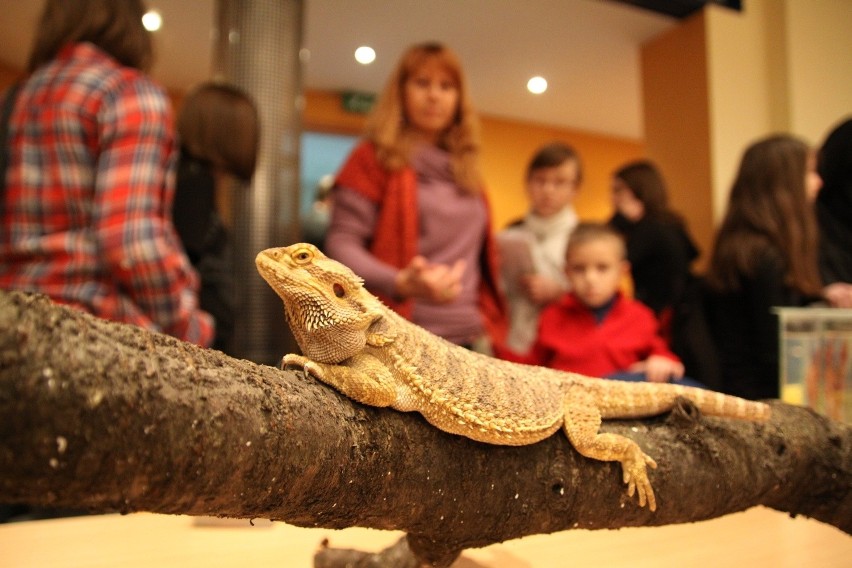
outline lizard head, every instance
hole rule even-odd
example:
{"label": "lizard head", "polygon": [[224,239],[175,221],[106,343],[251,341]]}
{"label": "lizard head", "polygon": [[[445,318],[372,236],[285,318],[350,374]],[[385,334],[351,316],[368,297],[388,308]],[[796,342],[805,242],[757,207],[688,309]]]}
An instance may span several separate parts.
{"label": "lizard head", "polygon": [[329,258],[311,244],[299,243],[287,247],[266,249],[256,256],[256,265],[260,274],[284,302],[285,310],[290,327],[303,353],[315,361],[332,364],[337,364],[361,351],[366,344],[369,326],[382,315],[379,301],[363,287],[363,280],[343,264]]}

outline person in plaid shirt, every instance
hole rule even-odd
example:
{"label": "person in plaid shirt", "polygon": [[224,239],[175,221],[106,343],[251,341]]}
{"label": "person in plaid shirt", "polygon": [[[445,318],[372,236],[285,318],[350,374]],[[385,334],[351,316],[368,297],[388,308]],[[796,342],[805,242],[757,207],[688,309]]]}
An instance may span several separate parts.
{"label": "person in plaid shirt", "polygon": [[140,0],[47,0],[29,63],[29,74],[18,93],[9,122],[9,151],[0,230],[0,288],[41,292],[60,303],[75,306],[103,318],[134,324],[204,346],[211,343],[215,327],[211,316],[198,308],[198,278],[182,249],[171,221],[176,150],[170,105],[165,93],[144,74],[151,58],[151,38],[140,22],[145,9]]}

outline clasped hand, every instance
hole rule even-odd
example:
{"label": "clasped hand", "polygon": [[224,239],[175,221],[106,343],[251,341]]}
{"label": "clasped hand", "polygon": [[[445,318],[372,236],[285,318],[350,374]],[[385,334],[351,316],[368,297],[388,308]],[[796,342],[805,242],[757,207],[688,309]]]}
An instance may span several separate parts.
{"label": "clasped hand", "polygon": [[451,303],[457,299],[462,290],[462,278],[466,265],[465,260],[459,260],[451,265],[431,263],[422,256],[416,256],[406,267],[399,271],[396,278],[396,289],[397,295],[406,298],[416,298],[425,300],[432,303],[441,304]]}
{"label": "clasped hand", "polygon": [[629,370],[633,372],[643,372],[649,382],[662,383],[682,378],[684,374],[684,367],[682,363],[659,355],[652,355],[647,359],[631,366]]}
{"label": "clasped hand", "polygon": [[543,305],[551,302],[559,298],[565,291],[564,286],[558,282],[546,276],[539,274],[528,274],[521,277],[521,286],[528,299],[536,304]]}
{"label": "clasped hand", "polygon": [[827,285],[823,290],[823,295],[824,297],[832,307],[845,308],[852,308],[852,284],[840,282]]}

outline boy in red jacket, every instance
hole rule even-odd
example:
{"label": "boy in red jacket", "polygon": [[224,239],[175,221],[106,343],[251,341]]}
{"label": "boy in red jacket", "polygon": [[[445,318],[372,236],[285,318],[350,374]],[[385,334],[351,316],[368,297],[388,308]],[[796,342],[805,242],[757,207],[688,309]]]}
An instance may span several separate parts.
{"label": "boy in red jacket", "polygon": [[507,354],[509,359],[593,376],[664,382],[683,378],[684,366],[659,334],[659,324],[651,310],[639,302],[624,296],[618,289],[629,268],[624,241],[620,234],[606,225],[594,223],[582,223],[573,231],[567,246],[565,268],[571,290],[541,313],[538,336],[530,352],[523,356]]}

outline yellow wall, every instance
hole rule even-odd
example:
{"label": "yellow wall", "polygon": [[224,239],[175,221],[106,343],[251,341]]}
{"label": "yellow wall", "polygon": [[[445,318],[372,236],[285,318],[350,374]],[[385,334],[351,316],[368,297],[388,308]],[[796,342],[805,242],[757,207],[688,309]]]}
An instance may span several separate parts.
{"label": "yellow wall", "polygon": [[[719,8],[706,10],[706,26],[708,69],[708,91],[705,95],[709,101],[711,126],[710,135],[714,208],[715,217],[718,222],[724,215],[729,189],[738,166],[742,150],[755,139],[775,131],[787,130],[782,120],[786,101],[776,83],[783,81],[785,63],[784,50],[774,51],[780,37],[767,26],[768,19],[772,14],[772,9],[759,0],[745,3],[744,12],[740,13]],[[774,7],[780,7],[780,3],[773,0]],[[769,55],[774,52],[778,55],[774,58]]]}
{"label": "yellow wall", "polygon": [[644,107],[645,138],[648,156],[656,162],[667,182],[672,208],[684,215],[691,233],[702,252],[699,262],[700,267],[706,261],[714,233],[709,135],[710,131],[707,93],[707,64],[705,54],[704,16],[700,15],[655,38],[643,47],[641,55]]}
{"label": "yellow wall", "polygon": [[[848,0],[786,0],[786,52],[789,63],[788,82],[790,109],[789,125],[792,130],[814,143],[822,143],[829,130],[843,118],[852,114],[852,3]],[[759,0],[771,4],[773,0]]]}
{"label": "yellow wall", "polygon": [[303,110],[302,123],[305,130],[355,135],[362,134],[364,127],[365,116],[346,112],[342,107],[340,95],[334,93],[314,90],[308,90],[304,95],[305,104]]}
{"label": "yellow wall", "polygon": [[[494,212],[494,226],[497,230],[526,213],[528,205],[523,186],[525,172],[528,160],[541,145],[557,140],[565,142],[575,147],[583,159],[585,168],[585,180],[576,202],[578,213],[585,219],[604,220],[611,214],[609,191],[609,178],[612,171],[627,161],[643,156],[643,146],[640,141],[616,138],[538,124],[527,123],[494,117],[482,116],[481,120],[482,168]],[[306,93],[303,123],[305,129],[352,134],[362,133],[364,116],[346,113],[341,108],[339,95],[327,92],[311,91]]]}

